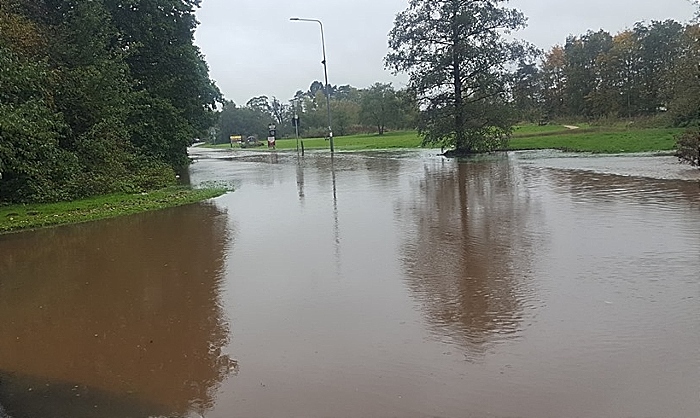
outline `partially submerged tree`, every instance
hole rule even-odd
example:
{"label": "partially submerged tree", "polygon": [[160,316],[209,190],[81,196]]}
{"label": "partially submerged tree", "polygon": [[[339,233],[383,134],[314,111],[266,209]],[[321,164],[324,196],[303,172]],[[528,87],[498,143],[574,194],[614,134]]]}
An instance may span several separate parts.
{"label": "partially submerged tree", "polygon": [[461,154],[489,151],[504,148],[515,120],[508,102],[514,64],[535,52],[534,48],[521,42],[506,39],[504,35],[525,26],[526,19],[520,11],[500,7],[504,0],[410,0],[408,8],[397,15],[389,40],[390,51],[385,60],[386,66],[396,72],[407,72],[410,77],[410,86],[417,94],[422,111],[419,131],[425,143],[452,146]]}

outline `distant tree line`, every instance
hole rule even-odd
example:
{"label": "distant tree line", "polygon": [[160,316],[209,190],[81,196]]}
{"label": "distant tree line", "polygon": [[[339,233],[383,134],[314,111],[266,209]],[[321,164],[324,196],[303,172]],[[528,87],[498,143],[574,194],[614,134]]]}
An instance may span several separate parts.
{"label": "distant tree line", "polygon": [[[314,81],[306,91],[298,90],[292,99],[282,102],[277,97],[260,96],[252,98],[244,105],[240,106],[230,101],[225,104],[221,112],[218,126],[212,138],[217,143],[228,142],[231,135],[254,136],[262,138],[267,136],[268,124],[276,124],[278,137],[292,137],[296,134],[293,119],[295,115],[299,118],[299,133],[301,137],[322,137],[328,135],[328,113],[324,87],[322,82]],[[373,132],[381,135],[388,130],[414,129],[418,109],[414,96],[408,90],[395,90],[391,83],[376,83],[366,89],[360,89],[347,85],[329,85],[332,126],[335,135],[340,136],[352,134]]]}
{"label": "distant tree line", "polygon": [[[499,9],[496,3],[412,0],[410,8],[399,15],[389,39],[392,52],[387,56],[387,68],[412,75],[408,87],[397,91],[389,84],[377,83],[363,90],[350,86],[329,86],[334,135],[374,132],[381,135],[388,129],[419,129],[426,143],[462,147],[474,152],[502,148],[515,122],[547,123],[554,120],[609,120],[651,118],[657,123],[673,126],[692,126],[700,124],[700,27],[696,21],[685,25],[671,20],[636,24],[633,28],[614,35],[602,30],[568,37],[563,46],[559,45],[542,54],[526,43],[505,41],[496,30],[516,30],[524,25],[524,16],[515,10]],[[294,136],[293,115],[299,115],[301,137],[321,137],[327,134],[327,110],[323,83],[315,80],[306,91],[299,90],[292,99],[284,102],[265,96],[254,97],[241,106],[229,101],[225,104],[212,141],[228,143],[230,135],[266,137],[269,123],[276,123],[279,137]],[[497,28],[483,31],[479,28]]]}
{"label": "distant tree line", "polygon": [[531,121],[564,118],[582,119],[660,117],[668,124],[675,126],[688,126],[700,123],[700,25],[696,23],[684,25],[672,20],[636,24],[633,28],[614,35],[602,30],[568,38],[563,46],[556,46],[547,52],[540,63],[521,63],[516,73],[513,88],[513,101],[521,119]]}
{"label": "distant tree line", "polygon": [[174,183],[176,169],[188,164],[186,147],[215,124],[215,106],[222,96],[208,76],[208,69],[199,50],[192,42],[196,24],[194,10],[201,0],[1,0],[0,5],[0,204],[18,202],[44,202],[66,200],[107,193],[140,191]]}

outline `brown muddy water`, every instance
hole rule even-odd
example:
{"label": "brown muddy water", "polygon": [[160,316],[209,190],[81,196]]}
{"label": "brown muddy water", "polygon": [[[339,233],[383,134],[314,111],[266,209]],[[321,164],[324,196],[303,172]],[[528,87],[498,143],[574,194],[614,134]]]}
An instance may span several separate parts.
{"label": "brown muddy water", "polygon": [[195,150],[189,180],[194,184],[216,181],[234,184],[236,191],[205,203],[100,222],[0,236],[0,405],[13,418],[74,417],[507,417],[687,418],[700,415],[700,174],[667,156],[586,157],[547,152],[516,153],[460,162],[443,159],[428,151],[380,153],[309,153],[305,156]]}

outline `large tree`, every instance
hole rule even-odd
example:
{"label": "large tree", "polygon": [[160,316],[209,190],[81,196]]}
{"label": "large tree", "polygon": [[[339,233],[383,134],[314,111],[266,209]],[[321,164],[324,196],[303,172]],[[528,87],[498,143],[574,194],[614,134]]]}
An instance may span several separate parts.
{"label": "large tree", "polygon": [[566,59],[564,69],[567,81],[565,92],[565,102],[569,111],[576,115],[591,117],[601,116],[606,112],[601,109],[600,103],[604,98],[602,91],[602,75],[597,61],[600,56],[608,52],[612,47],[612,36],[603,29],[596,32],[590,31],[581,37],[569,36],[564,47]]}
{"label": "large tree", "polygon": [[504,35],[525,26],[526,19],[520,11],[502,7],[503,0],[410,0],[408,8],[397,15],[394,26],[389,35],[389,53],[386,57],[386,66],[396,72],[407,72],[410,77],[410,87],[417,93],[422,111],[419,131],[425,143],[453,146],[458,153],[483,152],[501,148],[506,144],[514,122],[513,114],[508,103],[514,63],[535,50],[522,42],[505,39]]}
{"label": "large tree", "polygon": [[[134,105],[136,110],[131,116],[130,125],[135,128],[131,133],[132,138],[144,151],[176,167],[188,164],[186,148],[194,138],[202,136],[215,122],[215,111],[217,103],[223,102],[221,94],[208,75],[208,67],[199,49],[194,43],[194,34],[197,23],[194,10],[200,6],[201,0],[103,0],[110,12],[117,31],[115,42],[120,49],[126,52],[126,60],[133,80],[133,88],[137,93]],[[144,132],[137,128],[144,125],[157,127]]]}
{"label": "large tree", "polygon": [[399,101],[396,92],[390,83],[376,83],[363,92],[361,104],[360,120],[365,124],[376,127],[378,135],[383,135],[388,126],[397,126],[400,113]]}

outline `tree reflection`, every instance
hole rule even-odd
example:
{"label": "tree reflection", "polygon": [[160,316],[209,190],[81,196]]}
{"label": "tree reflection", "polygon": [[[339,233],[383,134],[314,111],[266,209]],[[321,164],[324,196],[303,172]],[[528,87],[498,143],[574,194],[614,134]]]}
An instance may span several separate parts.
{"label": "tree reflection", "polygon": [[426,164],[424,174],[411,200],[402,204],[401,212],[409,234],[403,247],[403,261],[408,277],[408,286],[421,305],[432,330],[440,339],[458,344],[466,350],[468,356],[482,355],[491,343],[517,335],[521,325],[529,293],[527,276],[536,238],[530,231],[527,225],[537,221],[526,190],[518,187],[514,168],[504,156],[492,161],[454,163],[450,161]]}
{"label": "tree reflection", "polygon": [[226,215],[213,205],[199,204],[164,211],[69,227],[3,237],[0,241],[0,318],[0,401],[15,418],[24,416],[63,417],[93,416],[99,410],[99,416],[142,416],[157,415],[182,416],[194,411],[202,413],[212,407],[215,393],[223,379],[237,366],[223,351],[230,333],[221,307],[221,284],[225,249],[230,240]]}

